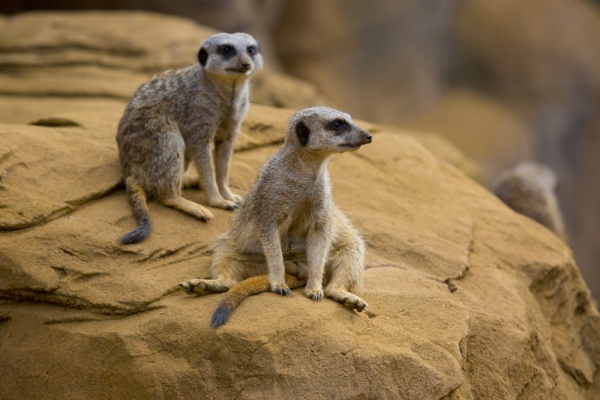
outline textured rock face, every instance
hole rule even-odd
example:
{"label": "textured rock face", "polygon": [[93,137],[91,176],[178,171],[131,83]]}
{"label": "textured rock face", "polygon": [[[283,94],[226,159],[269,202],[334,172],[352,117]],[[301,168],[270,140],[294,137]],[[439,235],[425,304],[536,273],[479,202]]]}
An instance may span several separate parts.
{"label": "textured rock face", "polygon": [[[155,230],[146,242],[130,246],[117,245],[116,239],[135,224],[125,193],[119,183],[114,133],[120,112],[106,113],[69,113],[39,120],[39,126],[0,125],[4,137],[1,169],[8,171],[0,182],[3,224],[18,220],[12,230],[0,232],[0,345],[1,397],[11,399],[41,396],[48,398],[186,398],[193,392],[208,398],[270,398],[276,396],[319,398],[524,398],[584,399],[599,396],[597,372],[600,365],[600,319],[567,247],[547,229],[515,213],[458,170],[433,155],[411,136],[366,123],[359,123],[374,132],[374,142],[355,153],[346,153],[331,160],[330,169],[335,201],[363,233],[369,247],[365,288],[361,291],[373,314],[358,314],[328,299],[314,304],[297,291],[291,300],[267,293],[246,299],[224,327],[211,331],[208,321],[221,296],[189,297],[174,286],[183,279],[206,276],[215,237],[227,229],[232,213],[214,208],[216,222],[207,224],[152,202],[150,208]],[[240,193],[248,189],[260,165],[276,150],[292,110],[252,105],[233,159],[231,186]],[[188,190],[184,196],[204,203],[202,190]]]}

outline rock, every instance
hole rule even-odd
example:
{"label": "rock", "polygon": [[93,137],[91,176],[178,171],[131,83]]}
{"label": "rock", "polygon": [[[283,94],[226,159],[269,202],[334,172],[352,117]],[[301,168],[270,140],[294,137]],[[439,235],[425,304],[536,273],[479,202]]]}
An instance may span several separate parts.
{"label": "rock", "polygon": [[0,169],[2,173],[0,180],[0,209],[4,210],[0,216],[0,230],[10,230],[26,228],[69,213],[79,206],[95,198],[102,197],[115,190],[121,182],[121,174],[119,162],[115,157],[116,143],[113,136],[116,129],[116,121],[113,113],[109,116],[98,114],[95,119],[82,122],[71,122],[74,126],[63,126],[52,129],[44,126],[0,125]]}
{"label": "rock", "polygon": [[188,19],[146,12],[117,11],[111,12],[88,11],[86,12],[34,12],[18,14],[9,18],[0,30],[0,48],[2,52],[0,63],[3,67],[24,68],[73,65],[94,65],[116,69],[156,72],[188,65],[195,60],[199,45],[203,39],[216,31],[203,27]]}
{"label": "rock", "polygon": [[[137,11],[120,11],[110,12],[90,11],[86,12],[31,12],[8,17],[0,27],[0,107],[0,122],[24,123],[49,114],[70,111],[87,111],[95,108],[112,109],[122,107],[137,88],[154,74],[166,70],[186,67],[197,62],[196,56],[200,42],[215,31],[184,18]],[[264,70],[254,78],[253,103],[295,108],[327,103],[314,86],[289,76]]]}
{"label": "rock", "polygon": [[[224,326],[212,331],[208,321],[222,295],[190,297],[174,285],[188,278],[207,276],[214,238],[228,228],[232,213],[214,208],[216,222],[204,223],[175,210],[149,203],[155,230],[145,242],[125,247],[115,241],[135,224],[124,190],[115,172],[117,157],[113,132],[120,113],[61,113],[36,122],[45,126],[2,125],[0,132],[13,131],[7,137],[14,155],[2,158],[2,167],[34,185],[44,183],[46,190],[22,191],[30,199],[9,204],[0,211],[1,217],[23,205],[45,218],[31,220],[28,228],[0,232],[0,337],[1,398],[163,398],[188,398],[192,392],[210,398],[332,397],[337,398],[525,398],[585,399],[599,396],[598,371],[600,364],[600,318],[568,249],[551,231],[507,208],[489,192],[454,167],[430,153],[413,136],[359,121],[375,134],[373,143],[358,151],[333,157],[330,166],[334,200],[363,234],[369,246],[364,297],[370,306],[370,314],[356,313],[329,299],[314,304],[298,290],[291,300],[268,292],[245,300]],[[231,187],[241,194],[249,188],[261,164],[277,149],[292,111],[252,105],[232,162]],[[53,206],[79,192],[83,200],[65,214],[35,211],[33,201]],[[107,170],[95,178],[96,188],[79,183],[96,162]],[[187,189],[184,196],[205,204],[204,191]],[[13,143],[48,151],[26,153]],[[63,172],[68,157],[79,159]],[[99,187],[112,187],[97,197]]]}
{"label": "rock", "polygon": [[[404,128],[400,128],[390,125],[381,125],[386,131],[411,136],[438,158],[454,166],[460,170],[466,175],[480,184],[485,184],[485,180],[483,171],[479,164],[469,157],[459,148],[444,137],[440,135],[417,130],[409,130]],[[375,131],[381,128],[374,127]]]}

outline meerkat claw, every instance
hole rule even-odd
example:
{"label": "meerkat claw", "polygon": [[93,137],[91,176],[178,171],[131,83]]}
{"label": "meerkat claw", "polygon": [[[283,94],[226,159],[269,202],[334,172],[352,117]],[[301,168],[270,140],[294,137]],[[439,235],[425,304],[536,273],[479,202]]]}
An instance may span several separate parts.
{"label": "meerkat claw", "polygon": [[211,207],[219,208],[227,210],[232,210],[236,209],[240,206],[239,205],[232,201],[223,199],[222,200],[218,200],[210,202]]}
{"label": "meerkat claw", "polygon": [[192,280],[182,282],[176,285],[181,287],[185,290],[187,294],[194,295],[192,294],[202,295],[206,293],[206,283],[199,279],[192,279]]}
{"label": "meerkat claw", "polygon": [[280,295],[281,296],[289,297],[293,297],[293,293],[292,292],[287,286],[284,287],[280,286],[279,286],[272,289],[273,292]]}
{"label": "meerkat claw", "polygon": [[194,290],[193,289],[189,284],[188,282],[182,282],[176,285],[180,287],[189,295],[193,295],[194,294]]}
{"label": "meerkat claw", "polygon": [[306,296],[315,302],[319,302],[322,300],[323,296],[323,291],[321,290],[317,290],[305,289],[305,292]]}

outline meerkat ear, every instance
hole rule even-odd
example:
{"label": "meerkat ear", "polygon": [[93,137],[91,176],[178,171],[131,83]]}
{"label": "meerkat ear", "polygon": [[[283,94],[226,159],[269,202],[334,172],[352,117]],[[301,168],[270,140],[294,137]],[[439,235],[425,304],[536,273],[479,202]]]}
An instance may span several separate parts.
{"label": "meerkat ear", "polygon": [[198,58],[199,62],[203,67],[206,65],[208,57],[208,53],[206,49],[203,47],[201,47],[198,54]]}
{"label": "meerkat ear", "polygon": [[305,122],[300,122],[295,126],[295,131],[300,142],[303,146],[306,146],[309,140],[310,130],[304,123]]}

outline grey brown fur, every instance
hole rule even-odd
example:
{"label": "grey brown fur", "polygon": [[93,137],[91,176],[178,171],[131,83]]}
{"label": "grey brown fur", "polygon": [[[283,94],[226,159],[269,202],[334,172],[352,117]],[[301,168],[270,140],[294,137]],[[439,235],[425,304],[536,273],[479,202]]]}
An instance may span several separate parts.
{"label": "grey brown fur", "polygon": [[[211,220],[215,217],[208,209],[181,196],[182,187],[197,185],[201,179],[210,206],[226,209],[235,209],[241,202],[241,197],[231,192],[228,186],[228,169],[233,150],[233,144],[239,133],[241,123],[248,109],[250,77],[263,66],[263,62],[258,45],[252,36],[242,33],[230,34],[221,33],[210,36],[202,43],[198,56],[199,64],[175,71],[167,71],[152,78],[140,87],[129,102],[119,124],[117,138],[120,159],[130,199],[139,227],[121,238],[120,243],[135,243],[145,239],[151,231],[151,225],[145,198],[156,198],[161,204],[178,209],[202,220]],[[192,160],[195,164],[201,178],[184,174]]]}
{"label": "grey brown fur", "polygon": [[305,295],[318,302],[323,295],[361,311],[368,306],[362,299],[351,292],[359,287],[363,278],[365,245],[357,231],[333,202],[327,166],[331,156],[336,153],[356,150],[371,141],[372,136],[353,123],[349,115],[327,107],[315,107],[298,111],[290,121],[284,145],[263,165],[256,180],[236,214],[228,231],[217,239],[211,266],[211,279],[195,279],[178,284],[191,294],[200,294],[226,291],[249,277],[267,274],[271,291],[283,295],[292,295],[286,283],[287,272],[306,282]]}
{"label": "grey brown fur", "polygon": [[496,179],[492,187],[493,192],[506,204],[514,210],[533,219],[556,233],[563,241],[567,242],[567,237],[556,197],[557,179],[553,171],[545,165],[533,162],[524,162],[511,169],[500,174]]}

